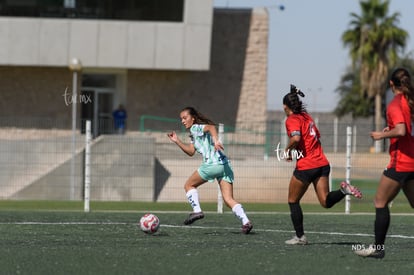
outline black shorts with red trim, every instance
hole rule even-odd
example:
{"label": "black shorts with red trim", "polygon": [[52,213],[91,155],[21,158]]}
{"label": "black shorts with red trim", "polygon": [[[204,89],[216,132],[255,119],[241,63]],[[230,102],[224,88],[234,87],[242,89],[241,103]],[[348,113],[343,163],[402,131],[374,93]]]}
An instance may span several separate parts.
{"label": "black shorts with red trim", "polygon": [[385,176],[400,183],[401,184],[403,184],[408,181],[413,180],[414,180],[414,172],[399,172],[394,168],[386,168],[383,173]]}
{"label": "black shorts with red trim", "polygon": [[293,173],[294,176],[304,184],[308,184],[313,182],[317,179],[321,177],[329,177],[330,173],[330,165],[320,167],[311,169],[303,170],[299,170],[295,169]]}

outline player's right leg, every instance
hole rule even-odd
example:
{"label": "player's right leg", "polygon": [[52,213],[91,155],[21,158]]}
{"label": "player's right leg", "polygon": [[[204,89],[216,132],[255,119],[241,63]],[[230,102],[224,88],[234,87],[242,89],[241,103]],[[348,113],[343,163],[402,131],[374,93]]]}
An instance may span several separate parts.
{"label": "player's right leg", "polygon": [[188,201],[191,206],[193,210],[192,213],[190,213],[188,217],[184,222],[185,225],[193,224],[196,220],[204,218],[204,213],[203,213],[200,205],[198,192],[197,188],[201,185],[206,182],[200,175],[196,170],[188,179],[185,184],[184,187]]}
{"label": "player's right leg", "polygon": [[358,188],[352,185],[345,181],[342,181],[340,187],[341,185],[341,189],[340,190],[346,195],[351,195],[359,199],[362,198],[362,194]]}
{"label": "player's right leg", "polygon": [[329,178],[326,176],[317,179],[314,183],[316,193],[319,201],[322,207],[326,208],[330,208],[343,199],[347,195],[352,195],[357,198],[361,198],[362,194],[359,189],[345,182],[342,182],[340,189],[329,191]]}
{"label": "player's right leg", "polygon": [[304,183],[297,178],[297,177],[293,175],[290,180],[288,196],[288,202],[290,209],[291,214],[291,218],[296,234],[293,238],[284,242],[287,244],[299,244],[303,245],[308,243],[304,233],[303,222],[303,213],[299,202],[305,193],[310,183]]}

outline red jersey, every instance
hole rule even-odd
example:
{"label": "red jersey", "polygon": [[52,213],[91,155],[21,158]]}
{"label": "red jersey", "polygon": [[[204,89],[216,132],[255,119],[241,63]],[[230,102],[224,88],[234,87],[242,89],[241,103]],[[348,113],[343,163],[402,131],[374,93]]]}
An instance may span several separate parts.
{"label": "red jersey", "polygon": [[390,103],[387,108],[387,120],[388,126],[390,130],[395,128],[395,124],[404,123],[406,128],[406,132],[405,136],[390,139],[389,153],[391,158],[387,168],[394,168],[398,172],[414,172],[414,130],[413,123],[411,119],[410,109],[407,101],[403,94],[396,94],[393,99]]}
{"label": "red jersey", "polygon": [[301,170],[305,170],[312,169],[324,166],[329,165],[329,163],[323,151],[321,144],[319,140],[320,134],[311,116],[307,113],[302,113],[298,114],[293,114],[287,117],[286,124],[285,122],[287,133],[289,138],[296,135],[300,135],[301,138],[296,149],[298,153],[296,154],[298,157],[296,165],[296,169]]}

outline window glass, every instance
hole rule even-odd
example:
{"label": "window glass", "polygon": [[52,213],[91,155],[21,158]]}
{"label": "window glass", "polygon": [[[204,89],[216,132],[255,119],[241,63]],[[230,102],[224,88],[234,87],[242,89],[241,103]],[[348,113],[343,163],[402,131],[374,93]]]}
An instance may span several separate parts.
{"label": "window glass", "polygon": [[184,0],[0,0],[0,16],[46,17],[57,18],[69,18],[121,20],[158,21],[164,21],[183,22]]}

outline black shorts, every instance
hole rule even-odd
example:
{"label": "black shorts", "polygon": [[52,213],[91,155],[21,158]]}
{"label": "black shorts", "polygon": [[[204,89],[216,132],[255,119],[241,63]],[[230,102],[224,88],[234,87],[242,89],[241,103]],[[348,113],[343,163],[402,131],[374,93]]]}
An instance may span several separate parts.
{"label": "black shorts", "polygon": [[394,169],[396,168],[386,168],[383,173],[385,176],[400,183],[401,184],[403,184],[408,181],[413,180],[414,180],[414,172],[398,172]]}
{"label": "black shorts", "polygon": [[302,183],[307,184],[314,182],[317,178],[324,177],[329,177],[330,173],[330,165],[325,165],[327,166],[324,166],[312,169],[304,170],[299,170],[295,169],[293,173],[294,176],[302,182]]}

